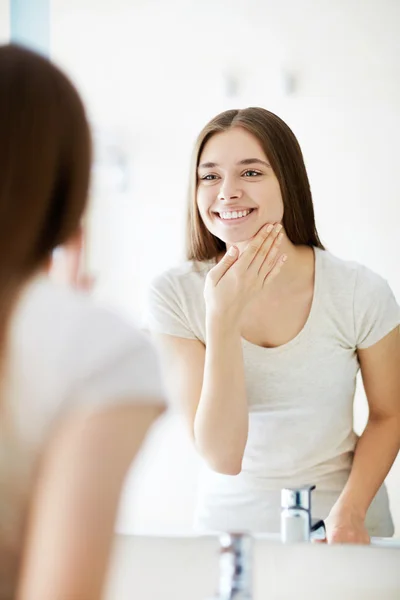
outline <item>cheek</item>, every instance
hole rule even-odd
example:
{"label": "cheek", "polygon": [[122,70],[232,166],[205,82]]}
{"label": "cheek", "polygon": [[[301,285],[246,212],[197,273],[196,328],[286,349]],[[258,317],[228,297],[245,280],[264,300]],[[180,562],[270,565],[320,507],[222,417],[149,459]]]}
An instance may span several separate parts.
{"label": "cheek", "polygon": [[200,188],[197,192],[197,205],[202,216],[207,214],[207,213],[213,202],[213,198],[212,194],[210,194],[209,190],[201,189]]}
{"label": "cheek", "polygon": [[281,220],[283,216],[284,208],[283,202],[280,190],[278,187],[275,198],[275,209],[279,214],[279,220]]}
{"label": "cheek", "polygon": [[273,182],[273,183],[265,187],[262,191],[262,202],[265,207],[275,211],[283,211],[283,202],[281,194],[280,186],[277,182]]}

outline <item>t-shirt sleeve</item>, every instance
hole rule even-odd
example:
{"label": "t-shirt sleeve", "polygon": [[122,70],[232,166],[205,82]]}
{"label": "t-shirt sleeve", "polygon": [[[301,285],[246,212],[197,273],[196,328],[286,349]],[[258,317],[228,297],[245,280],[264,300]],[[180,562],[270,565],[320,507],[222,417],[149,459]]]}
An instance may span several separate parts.
{"label": "t-shirt sleeve", "polygon": [[392,291],[386,280],[372,271],[360,265],[357,272],[354,295],[354,318],[356,342],[356,347],[362,349],[368,348],[378,342],[400,324],[400,308]]}
{"label": "t-shirt sleeve", "polygon": [[[85,332],[85,358],[79,370],[80,376],[75,382],[72,392],[73,404],[98,407],[122,403],[137,403],[164,406],[166,402],[161,373],[156,353],[149,339],[135,327],[127,323],[115,315],[106,314],[93,319],[87,319],[83,325]],[[82,356],[82,347],[78,353]]]}
{"label": "t-shirt sleeve", "polygon": [[179,288],[179,284],[165,274],[155,279],[151,284],[148,291],[146,305],[143,320],[143,328],[148,331],[155,333],[165,334],[188,339],[198,339],[190,325],[188,317],[188,307],[182,292]]}

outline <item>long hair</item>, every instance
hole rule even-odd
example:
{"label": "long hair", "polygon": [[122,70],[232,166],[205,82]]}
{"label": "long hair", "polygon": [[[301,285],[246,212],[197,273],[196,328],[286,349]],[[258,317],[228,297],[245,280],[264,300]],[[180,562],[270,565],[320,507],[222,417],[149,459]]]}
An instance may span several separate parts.
{"label": "long hair", "polygon": [[[27,491],[21,438],[13,420],[12,406],[7,404],[5,380],[6,372],[8,333],[12,315],[20,294],[28,281],[46,265],[54,248],[66,242],[78,229],[87,204],[91,159],[91,141],[89,128],[83,105],[77,92],[66,76],[48,60],[22,47],[9,45],[0,47],[0,430],[0,511],[2,515],[0,535],[0,581],[15,580],[17,568],[19,518],[18,509]],[[0,583],[0,595],[5,591]]]}
{"label": "long hair", "polygon": [[292,244],[314,246],[324,249],[316,230],[313,204],[310,186],[300,146],[294,134],[284,121],[274,114],[262,108],[253,107],[239,110],[235,109],[226,111],[216,116],[203,128],[196,141],[192,156],[189,185],[186,242],[186,256],[188,260],[204,261],[214,258],[226,250],[226,244],[207,230],[203,222],[197,204],[197,188],[198,184],[197,171],[200,157],[206,143],[215,134],[240,126],[256,137],[259,141],[279,182],[284,207],[283,224],[286,233]]}
{"label": "long hair", "polygon": [[24,285],[48,260],[53,249],[68,240],[78,228],[87,203],[91,160],[91,141],[90,132],[83,104],[75,88],[66,76],[46,58],[16,45],[0,46],[0,285],[0,360],[3,361],[8,326],[11,313],[18,295]]}

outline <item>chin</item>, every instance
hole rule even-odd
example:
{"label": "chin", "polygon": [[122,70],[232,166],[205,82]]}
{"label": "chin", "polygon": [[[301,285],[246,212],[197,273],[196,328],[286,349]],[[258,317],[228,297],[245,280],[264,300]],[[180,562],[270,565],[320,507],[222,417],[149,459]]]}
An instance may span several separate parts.
{"label": "chin", "polygon": [[231,237],[227,239],[222,240],[228,245],[236,245],[246,243],[254,236],[248,235],[244,236],[239,236]]}
{"label": "chin", "polygon": [[227,232],[214,231],[213,234],[226,244],[229,245],[242,244],[248,242],[257,233],[258,229],[251,228],[253,229],[241,232],[232,232],[231,235],[227,235]]}

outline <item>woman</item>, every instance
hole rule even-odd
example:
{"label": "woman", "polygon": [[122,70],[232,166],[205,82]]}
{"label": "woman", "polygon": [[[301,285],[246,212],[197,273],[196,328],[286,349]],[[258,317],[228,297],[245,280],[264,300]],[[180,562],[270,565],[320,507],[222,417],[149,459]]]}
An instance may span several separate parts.
{"label": "woman", "polygon": [[105,582],[118,502],[125,475],[150,425],[162,411],[162,393],[153,351],[143,337],[113,314],[92,306],[84,296],[50,282],[46,274],[54,248],[77,239],[87,202],[91,161],[90,133],[83,105],[71,82],[46,59],[17,46],[2,46],[0,50],[0,241],[1,249],[0,282],[1,355],[0,424],[0,600],[46,600],[80,598],[100,600]]}
{"label": "woman", "polygon": [[[327,520],[328,541],[368,543],[370,535],[392,536],[393,528],[384,481],[400,447],[400,361],[399,308],[385,280],[363,266],[333,257],[321,244],[315,225],[312,199],[302,154],[294,134],[279,117],[261,108],[227,111],[213,118],[199,135],[193,154],[188,220],[187,263],[158,277],[152,285],[149,300],[148,327],[153,331],[163,359],[170,398],[183,407],[196,446],[205,463],[196,520],[200,529],[279,531],[280,488],[314,483],[313,515]],[[353,403],[357,373],[360,367],[369,403],[369,422],[359,441],[353,430]]]}

